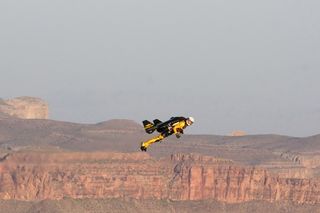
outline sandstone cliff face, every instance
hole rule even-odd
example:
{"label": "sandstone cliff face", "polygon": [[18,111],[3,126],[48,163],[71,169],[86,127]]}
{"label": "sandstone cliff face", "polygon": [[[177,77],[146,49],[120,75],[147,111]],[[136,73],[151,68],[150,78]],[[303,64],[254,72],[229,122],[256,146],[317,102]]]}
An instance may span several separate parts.
{"label": "sandstone cliff face", "polygon": [[285,159],[287,159],[300,165],[304,166],[305,168],[312,169],[318,168],[320,165],[320,159],[319,152],[308,153],[296,154],[288,152],[284,152],[286,153],[281,153],[281,155],[280,156]]}
{"label": "sandstone cliff face", "polygon": [[48,105],[42,100],[38,98],[28,97],[20,97],[16,98],[7,100],[1,100],[0,103],[0,113],[23,119],[47,119],[48,117]]}
{"label": "sandstone cliff face", "polygon": [[283,178],[279,176],[273,176],[263,169],[252,167],[240,167],[235,165],[211,164],[200,162],[179,161],[183,166],[178,171],[178,176],[172,186],[172,191],[176,193],[171,198],[178,200],[194,200],[213,199],[230,203],[237,203],[245,201],[262,200],[271,202],[278,201],[291,201],[299,203],[320,203],[320,180],[289,178]]}
{"label": "sandstone cliff face", "polygon": [[147,199],[196,200],[212,199],[232,203],[255,200],[270,201],[290,201],[298,203],[320,203],[320,181],[313,179],[302,179],[284,178],[270,175],[266,170],[253,167],[245,167],[236,165],[231,161],[191,154],[185,155],[180,154],[174,155],[169,159],[156,160],[144,153],[132,153],[128,154],[120,153],[66,153],[62,152],[50,153],[35,152],[29,153],[22,152],[3,156],[0,160],[0,199],[36,200],[51,199],[61,199],[65,197],[78,198],[124,198]]}

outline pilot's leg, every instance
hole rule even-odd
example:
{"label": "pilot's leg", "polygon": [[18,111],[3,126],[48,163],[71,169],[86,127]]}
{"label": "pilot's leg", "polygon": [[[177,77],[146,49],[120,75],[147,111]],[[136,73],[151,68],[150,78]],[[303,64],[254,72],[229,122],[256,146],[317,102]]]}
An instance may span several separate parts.
{"label": "pilot's leg", "polygon": [[156,142],[158,142],[165,138],[166,137],[162,134],[160,134],[160,135],[149,140],[145,142],[142,142],[141,145],[141,151],[146,151],[148,147],[152,144]]}

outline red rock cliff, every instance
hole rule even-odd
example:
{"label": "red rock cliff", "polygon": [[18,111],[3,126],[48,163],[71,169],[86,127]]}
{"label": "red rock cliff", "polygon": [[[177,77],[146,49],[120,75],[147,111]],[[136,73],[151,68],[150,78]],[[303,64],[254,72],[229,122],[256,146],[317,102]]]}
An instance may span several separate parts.
{"label": "red rock cliff", "polygon": [[289,179],[270,175],[266,170],[252,167],[244,167],[235,165],[230,161],[190,154],[186,155],[173,155],[170,159],[156,160],[144,153],[132,153],[128,154],[120,153],[71,153],[59,152],[55,153],[31,152],[27,153],[23,152],[4,156],[0,161],[0,199],[36,200],[51,199],[60,199],[64,197],[81,198],[115,198],[124,197],[140,199],[200,200],[205,199],[213,199],[233,203],[255,200],[276,201],[291,201],[299,203],[320,203],[320,181],[309,179]]}
{"label": "red rock cliff", "polygon": [[180,168],[175,170],[176,176],[172,184],[171,189],[170,198],[177,200],[194,200],[213,199],[233,203],[255,200],[261,200],[273,202],[276,201],[292,201],[298,203],[320,203],[320,180],[303,179],[283,178],[276,176],[271,176],[266,170],[253,167],[244,167],[220,162],[214,163],[202,160],[195,160],[190,158],[184,159],[176,159]]}

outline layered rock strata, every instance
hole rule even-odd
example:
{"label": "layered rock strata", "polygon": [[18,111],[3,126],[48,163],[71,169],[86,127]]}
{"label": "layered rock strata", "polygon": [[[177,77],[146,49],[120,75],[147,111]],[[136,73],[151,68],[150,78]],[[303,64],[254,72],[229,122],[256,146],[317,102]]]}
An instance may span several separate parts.
{"label": "layered rock strata", "polygon": [[155,160],[145,153],[80,153],[72,152],[68,153],[62,152],[49,153],[37,152],[21,152],[17,153],[4,155],[0,160],[0,199],[34,200],[55,199],[61,199],[65,197],[78,198],[123,198],[146,199],[197,200],[208,200],[212,199],[229,203],[236,203],[255,200],[274,202],[279,201],[289,201],[297,203],[320,203],[320,181],[315,179],[302,179],[284,178],[272,175],[263,169],[237,165],[230,161],[192,154],[183,155],[183,154],[172,155],[170,159]]}

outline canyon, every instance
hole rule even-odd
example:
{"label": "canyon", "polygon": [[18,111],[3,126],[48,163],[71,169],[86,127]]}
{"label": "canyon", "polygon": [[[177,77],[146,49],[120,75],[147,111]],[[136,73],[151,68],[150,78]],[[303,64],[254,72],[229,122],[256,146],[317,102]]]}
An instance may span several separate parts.
{"label": "canyon", "polygon": [[246,166],[240,166],[229,160],[219,159],[212,157],[194,154],[178,154],[157,160],[144,153],[119,153],[97,152],[87,153],[81,152],[49,151],[21,151],[16,153],[3,156],[0,165],[0,200],[19,200],[30,201],[51,199],[58,200],[68,197],[76,199],[91,198],[117,198],[148,199],[183,201],[214,200],[229,203],[238,203],[250,201],[266,201],[270,202],[285,201],[301,204],[320,204],[320,178],[310,179],[286,178],[270,174],[267,170],[259,168]]}
{"label": "canyon", "polygon": [[[212,205],[221,210],[229,209],[231,213],[243,208],[243,212],[257,210],[259,205],[264,208],[263,212],[273,209],[278,210],[287,209],[283,212],[318,212],[320,203],[320,135],[303,138],[275,135],[238,135],[228,136],[206,135],[184,135],[180,140],[172,137],[151,146],[146,154],[139,151],[139,142],[148,139],[150,135],[145,134],[142,125],[130,120],[118,119],[92,124],[80,124],[48,119],[48,107],[32,107],[36,110],[23,116],[19,113],[9,113],[1,107],[0,116],[0,208],[11,206],[13,201],[20,206],[28,205],[31,212],[45,208],[49,205],[66,205],[61,212],[73,212],[65,209],[71,204],[83,209],[79,203],[99,202],[102,206],[122,203],[133,212],[143,212],[150,207],[149,203],[164,211],[175,212],[192,212],[182,206],[196,206],[203,203],[202,212],[210,209],[214,212]],[[114,212],[124,212],[123,209],[114,208]],[[185,211],[174,210],[179,207]],[[293,207],[301,210],[293,211]],[[38,114],[36,109],[41,109]]]}

